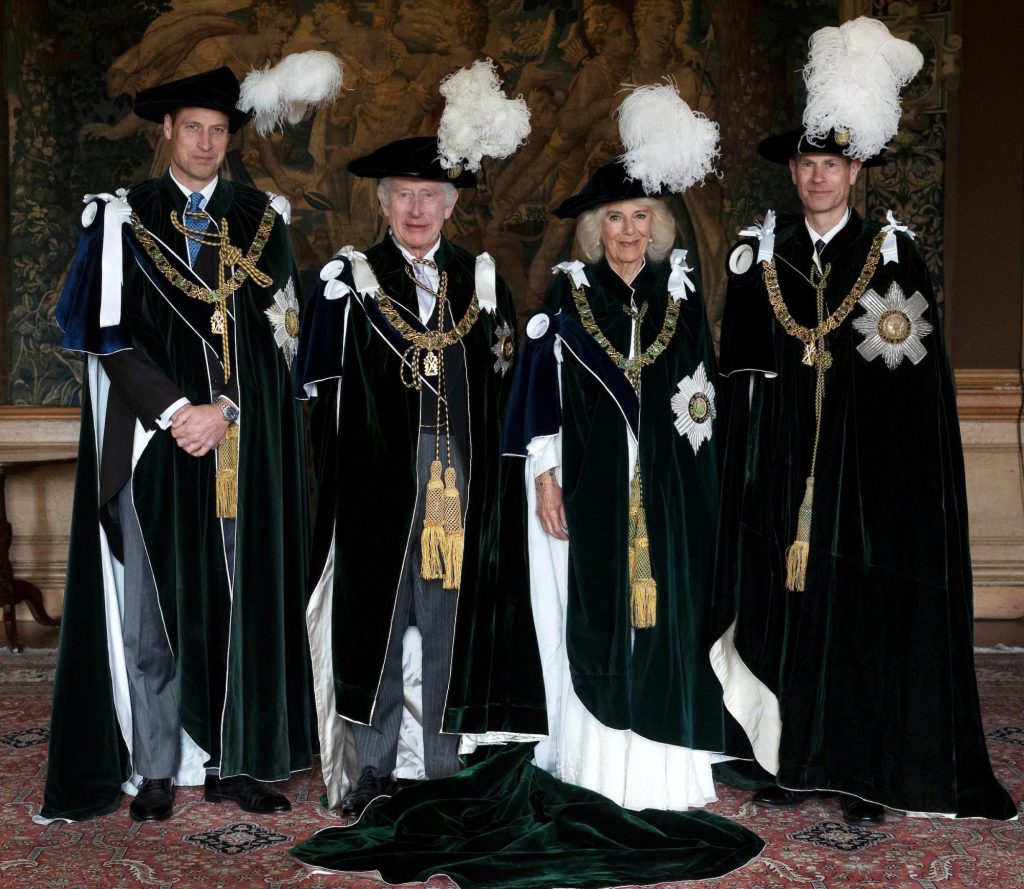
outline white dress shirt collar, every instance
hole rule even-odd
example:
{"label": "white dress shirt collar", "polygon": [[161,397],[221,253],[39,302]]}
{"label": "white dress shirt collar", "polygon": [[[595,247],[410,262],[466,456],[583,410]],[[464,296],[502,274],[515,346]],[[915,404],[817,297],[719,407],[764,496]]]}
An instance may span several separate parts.
{"label": "white dress shirt collar", "polygon": [[[848,206],[846,212],[838,224],[825,233],[820,234],[813,229],[805,216],[804,220],[811,242],[813,248],[819,239],[826,245],[843,229],[850,219],[852,210]],[[820,258],[817,249],[813,249],[812,254],[816,265],[821,269]]]}
{"label": "white dress shirt collar", "polygon": [[[402,245],[394,237],[389,228],[389,234],[407,262],[413,266],[414,270],[422,274],[430,284],[432,290],[436,292],[440,281],[440,273],[433,265],[423,265],[423,260],[432,261],[440,245],[440,237],[430,250],[426,252],[422,259],[415,257]],[[422,324],[426,325],[433,313],[436,301],[434,294],[422,286],[417,285],[419,316]]]}
{"label": "white dress shirt collar", "polygon": [[[203,199],[201,204],[201,208],[207,205],[219,181],[219,176],[215,176],[199,193],[203,195]],[[178,187],[188,200],[191,197],[192,191],[176,179],[173,172],[173,169],[169,169],[169,173],[172,180]]]}

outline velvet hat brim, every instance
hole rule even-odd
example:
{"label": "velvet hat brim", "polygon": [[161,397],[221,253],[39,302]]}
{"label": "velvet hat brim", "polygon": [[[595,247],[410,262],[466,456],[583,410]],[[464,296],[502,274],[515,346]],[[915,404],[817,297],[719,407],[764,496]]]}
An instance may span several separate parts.
{"label": "velvet hat brim", "polygon": [[659,197],[665,195],[663,191],[652,194],[645,190],[640,180],[629,177],[621,161],[615,161],[599,168],[590,178],[577,195],[568,198],[551,212],[560,219],[576,218],[584,212],[600,205],[613,202],[648,197]]}
{"label": "velvet hat brim", "polygon": [[[788,164],[789,159],[799,154],[833,154],[848,157],[845,153],[847,146],[836,140],[835,130],[830,130],[822,144],[818,145],[807,141],[805,131],[802,127],[783,133],[770,136],[762,140],[758,146],[758,153],[767,160],[782,164]],[[885,163],[885,154],[880,154],[863,161],[863,167],[879,166]]]}
{"label": "velvet hat brim", "polygon": [[443,169],[439,160],[438,142],[436,137],[423,136],[401,139],[381,147],[367,155],[352,161],[348,164],[348,169],[353,175],[363,178],[381,179],[395,177],[447,182],[459,188],[469,188],[477,186],[474,173],[462,168]]}
{"label": "velvet hat brim", "polygon": [[230,133],[234,133],[252,118],[253,112],[240,110],[236,107],[239,97],[239,83],[233,72],[226,66],[159,85],[140,91],[136,96],[133,110],[140,118],[162,124],[165,116],[181,108],[189,107],[206,108],[224,113],[228,117]]}

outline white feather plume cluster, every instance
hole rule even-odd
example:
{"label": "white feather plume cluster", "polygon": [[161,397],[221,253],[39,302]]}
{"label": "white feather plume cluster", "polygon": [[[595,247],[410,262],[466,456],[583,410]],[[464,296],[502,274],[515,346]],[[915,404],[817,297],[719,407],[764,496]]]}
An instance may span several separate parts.
{"label": "white feather plume cluster", "polygon": [[674,82],[667,78],[664,84],[642,86],[633,90],[617,110],[620,138],[626,150],[620,159],[631,179],[640,180],[648,193],[655,194],[663,188],[671,193],[680,193],[715,172],[714,162],[719,153],[718,143],[719,133],[718,125],[701,113],[695,113],[680,96]]}
{"label": "white feather plume cluster", "polygon": [[275,65],[251,70],[242,82],[237,107],[243,111],[255,110],[254,126],[261,135],[266,136],[281,128],[285,122],[294,125],[321,106],[332,103],[341,89],[343,78],[343,67],[341,61],[331,53],[324,51],[308,51],[288,55]]}
{"label": "white feather plume cluster", "polygon": [[803,73],[808,95],[803,121],[808,141],[819,145],[831,129],[849,132],[850,142],[846,155],[864,161],[878,154],[897,132],[901,112],[900,91],[920,70],[924,60],[919,50],[910,42],[893,36],[883,22],[866,17],[860,17],[837,27],[825,27],[811,35],[808,61]]}
{"label": "white feather plume cluster", "polygon": [[504,158],[514,153],[530,134],[530,112],[523,98],[510,99],[505,96],[493,61],[489,58],[475,61],[469,68],[463,68],[445,78],[441,83],[440,91],[446,102],[438,130],[439,158],[442,168],[450,169],[462,163],[471,173],[479,170],[482,157]]}

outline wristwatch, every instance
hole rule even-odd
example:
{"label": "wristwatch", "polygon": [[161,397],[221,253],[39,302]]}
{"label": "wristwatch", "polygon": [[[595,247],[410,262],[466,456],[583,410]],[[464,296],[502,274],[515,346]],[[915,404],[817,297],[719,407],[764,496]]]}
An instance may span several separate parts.
{"label": "wristwatch", "polygon": [[232,404],[231,402],[224,398],[219,398],[217,403],[221,410],[225,421],[229,424],[236,423],[240,415],[239,409]]}

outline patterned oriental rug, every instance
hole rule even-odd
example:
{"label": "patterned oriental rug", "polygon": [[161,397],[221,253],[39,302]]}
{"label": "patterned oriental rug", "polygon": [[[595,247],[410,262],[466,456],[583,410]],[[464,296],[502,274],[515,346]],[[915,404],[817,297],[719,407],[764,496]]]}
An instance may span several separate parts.
{"label": "patterned oriental rug", "polygon": [[[311,874],[287,854],[291,846],[320,829],[345,823],[320,807],[322,784],[318,772],[299,775],[279,788],[290,797],[294,810],[284,816],[249,816],[232,805],[204,803],[201,788],[178,789],[174,818],[160,824],[139,825],[129,819],[127,800],[116,813],[84,823],[37,825],[31,820],[42,804],[54,652],[32,652],[20,655],[0,654],[0,887],[24,889],[92,889],[96,887],[153,887],[157,889],[274,889],[278,887],[374,889],[385,885],[369,877]],[[718,889],[883,889],[969,887],[1008,889],[1024,886],[1024,823],[909,818],[894,814],[881,827],[853,827],[842,823],[837,800],[814,801],[794,810],[765,810],[750,803],[748,794],[719,784],[720,799],[710,810],[734,819],[760,835],[768,844],[762,855],[737,872],[701,885]],[[987,653],[976,656],[989,750],[996,773],[1016,801],[1024,797],[1024,654]],[[424,884],[429,889],[447,889],[455,884],[440,876]],[[663,883],[665,889],[685,884]]]}

